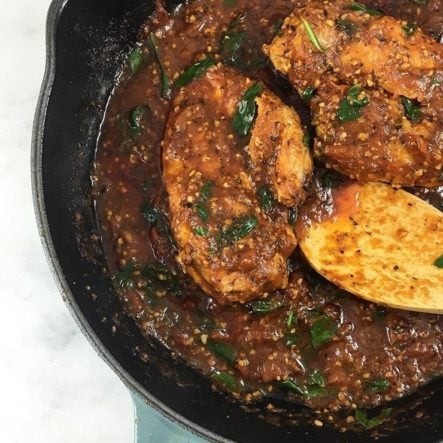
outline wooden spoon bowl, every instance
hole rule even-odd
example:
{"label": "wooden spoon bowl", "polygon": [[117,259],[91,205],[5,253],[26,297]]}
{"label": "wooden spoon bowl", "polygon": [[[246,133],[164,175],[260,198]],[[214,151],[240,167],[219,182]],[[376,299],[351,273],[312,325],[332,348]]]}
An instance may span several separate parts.
{"label": "wooden spoon bowl", "polygon": [[331,282],[349,292],[370,301],[401,309],[433,313],[443,313],[443,268],[439,267],[439,259],[443,253],[443,214],[439,210],[417,197],[405,191],[380,183],[367,183],[351,182],[331,190],[331,202],[327,207],[319,200],[310,201],[302,208],[296,228],[301,250],[313,268]]}

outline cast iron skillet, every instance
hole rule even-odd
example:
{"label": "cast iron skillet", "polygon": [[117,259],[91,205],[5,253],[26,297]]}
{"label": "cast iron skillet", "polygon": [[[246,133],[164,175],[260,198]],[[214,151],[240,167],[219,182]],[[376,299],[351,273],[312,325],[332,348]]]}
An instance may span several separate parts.
{"label": "cast iron skillet", "polygon": [[[343,434],[325,427],[319,428],[307,424],[307,420],[296,426],[283,425],[277,426],[260,417],[267,411],[259,406],[252,412],[211,390],[209,382],[180,361],[174,361],[157,342],[148,343],[129,319],[123,313],[106,271],[90,194],[91,188],[90,175],[97,139],[104,110],[121,62],[136,38],[141,25],[154,8],[153,0],[54,0],[50,8],[47,26],[47,66],[35,118],[32,161],[34,201],[40,232],[46,253],[64,299],[83,332],[100,355],[130,389],[171,420],[211,441],[270,442],[309,441],[313,443],[328,441],[368,441],[368,432]],[[443,422],[441,418],[443,395],[439,382],[400,402],[403,422],[390,429],[380,441],[395,441],[434,442],[443,437]],[[293,413],[303,414],[302,407],[293,407]],[[421,419],[414,418],[418,410],[424,413]],[[175,0],[171,0],[167,6],[173,9]]]}

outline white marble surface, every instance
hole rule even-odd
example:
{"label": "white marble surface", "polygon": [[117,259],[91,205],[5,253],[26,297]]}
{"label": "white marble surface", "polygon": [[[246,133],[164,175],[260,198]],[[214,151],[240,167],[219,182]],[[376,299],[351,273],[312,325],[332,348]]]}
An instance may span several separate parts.
{"label": "white marble surface", "polygon": [[133,440],[133,412],[129,394],[115,375],[95,353],[80,332],[63,304],[45,260],[37,233],[33,212],[30,177],[30,149],[33,114],[43,73],[45,56],[44,37],[45,19],[50,0],[0,0],[0,189],[2,209],[0,215],[1,248],[0,263],[0,437],[1,443],[20,442],[60,442],[67,443],[88,442],[125,443]]}

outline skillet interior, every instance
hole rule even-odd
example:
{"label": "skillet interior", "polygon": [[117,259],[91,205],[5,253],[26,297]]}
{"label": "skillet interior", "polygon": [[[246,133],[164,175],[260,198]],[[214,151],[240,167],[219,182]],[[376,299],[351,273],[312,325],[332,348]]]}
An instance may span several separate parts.
{"label": "skillet interior", "polygon": [[[153,2],[145,0],[56,0],[51,7],[48,23],[49,60],[35,123],[33,154],[35,204],[45,247],[66,301],[78,323],[96,349],[127,385],[172,419],[215,441],[223,437],[239,441],[265,442],[274,439],[281,441],[367,441],[369,433],[342,434],[329,428],[319,428],[303,423],[295,427],[285,424],[277,427],[259,417],[268,413],[259,407],[251,412],[212,391],[206,379],[178,361],[174,361],[164,349],[155,343],[147,343],[133,324],[123,313],[105,270],[105,266],[90,194],[91,188],[89,179],[97,139],[104,110],[121,61],[136,37],[139,28],[153,8]],[[443,398],[442,381],[398,402],[403,423],[387,429],[382,441],[436,441],[443,436],[442,403]],[[303,416],[303,410],[292,407],[292,411]],[[418,410],[424,414],[419,420],[414,418]],[[277,423],[281,418],[273,416],[270,420]]]}

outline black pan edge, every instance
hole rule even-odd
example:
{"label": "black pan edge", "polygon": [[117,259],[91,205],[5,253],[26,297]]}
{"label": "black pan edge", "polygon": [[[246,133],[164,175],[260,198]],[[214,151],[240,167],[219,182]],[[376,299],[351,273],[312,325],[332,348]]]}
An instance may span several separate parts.
{"label": "black pan edge", "polygon": [[42,156],[46,113],[55,77],[55,60],[56,52],[55,37],[60,16],[69,0],[53,0],[49,8],[46,24],[46,58],[45,71],[34,117],[32,136],[31,159],[31,171],[32,189],[34,209],[40,238],[49,267],[62,297],[77,325],[97,353],[118,376],[128,389],[138,394],[152,407],[173,422],[191,432],[212,442],[234,442],[231,440],[225,439],[178,414],[155,397],[131,376],[127,371],[113,356],[96,334],[78,305],[70,289],[58,260],[50,233],[44,200],[42,172]]}

